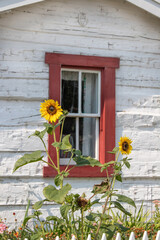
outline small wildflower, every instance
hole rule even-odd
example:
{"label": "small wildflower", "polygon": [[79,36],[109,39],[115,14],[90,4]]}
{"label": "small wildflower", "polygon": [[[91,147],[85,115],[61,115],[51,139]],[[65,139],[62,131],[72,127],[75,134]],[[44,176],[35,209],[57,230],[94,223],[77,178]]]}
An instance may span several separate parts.
{"label": "small wildflower", "polygon": [[13,234],[15,235],[14,236],[18,237],[19,235],[19,233],[17,232]]}
{"label": "small wildflower", "polygon": [[153,201],[152,201],[155,205],[156,206],[160,206],[160,201],[159,200],[155,200]]}
{"label": "small wildflower", "polygon": [[7,226],[2,222],[1,224],[0,222],[0,233],[2,233],[6,230]]}

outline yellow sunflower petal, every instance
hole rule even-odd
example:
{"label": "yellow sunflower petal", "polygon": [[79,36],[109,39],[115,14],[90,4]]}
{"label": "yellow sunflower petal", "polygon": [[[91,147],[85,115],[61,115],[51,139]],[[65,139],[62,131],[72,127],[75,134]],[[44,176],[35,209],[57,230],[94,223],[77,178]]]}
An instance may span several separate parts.
{"label": "yellow sunflower petal", "polygon": [[43,117],[49,122],[56,122],[63,113],[63,111],[61,107],[58,103],[58,101],[54,101],[53,99],[48,99],[50,100],[45,100],[45,102],[41,103],[40,107],[41,117]]}

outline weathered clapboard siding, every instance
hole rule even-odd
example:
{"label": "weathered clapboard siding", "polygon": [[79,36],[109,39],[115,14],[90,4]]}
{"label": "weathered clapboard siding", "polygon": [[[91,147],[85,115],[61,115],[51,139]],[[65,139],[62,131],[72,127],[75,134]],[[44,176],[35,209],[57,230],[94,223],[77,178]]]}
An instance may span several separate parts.
{"label": "weathered clapboard siding", "polygon": [[[23,217],[25,207],[29,198],[32,204],[42,198],[42,190],[45,185],[53,183],[53,179],[42,179],[42,164],[36,163],[19,170],[12,175],[13,163],[25,153],[40,149],[44,152],[43,146],[37,137],[27,138],[36,130],[42,130],[44,120],[39,116],[39,107],[41,102],[48,97],[48,65],[44,63],[45,52],[54,52],[115,57],[120,57],[120,67],[116,72],[116,144],[120,136],[125,134],[133,139],[132,166],[131,170],[124,169],[124,183],[116,185],[119,191],[133,197],[139,206],[142,200],[148,209],[153,210],[152,200],[159,199],[160,163],[159,159],[160,151],[160,53],[160,20],[142,10],[121,0],[93,0],[91,5],[90,0],[81,1],[67,0],[47,0],[41,3],[19,8],[0,15],[0,143],[0,182],[1,186],[0,205],[0,216],[6,217],[11,223],[14,219],[11,212],[16,212],[19,222]],[[68,183],[72,183],[74,192],[89,194],[93,184],[99,182],[103,179],[68,179]],[[46,216],[50,212],[58,213],[58,206],[48,204],[42,208]]]}

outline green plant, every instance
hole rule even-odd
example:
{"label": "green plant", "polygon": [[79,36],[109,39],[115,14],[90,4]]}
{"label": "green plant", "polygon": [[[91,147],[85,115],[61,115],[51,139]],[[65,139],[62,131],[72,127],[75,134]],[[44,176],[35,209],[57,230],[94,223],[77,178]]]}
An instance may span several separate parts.
{"label": "green plant", "polygon": [[[125,216],[131,216],[131,213],[124,208],[123,203],[130,205],[136,208],[134,201],[128,197],[117,193],[115,186],[115,182],[118,181],[122,182],[122,167],[125,166],[130,169],[129,158],[125,156],[120,160],[120,153],[127,155],[131,152],[132,148],[130,139],[126,137],[121,137],[119,144],[119,147],[116,147],[109,153],[115,155],[115,161],[112,161],[102,164],[97,160],[89,156],[82,156],[81,151],[73,148],[70,142],[70,134],[63,137],[63,130],[64,122],[68,112],[62,110],[58,103],[51,99],[41,104],[41,110],[42,117],[51,122],[43,123],[44,127],[43,131],[36,131],[30,136],[36,136],[41,140],[50,162],[46,162],[43,157],[41,151],[36,151],[30,154],[26,154],[16,161],[13,172],[27,164],[40,161],[44,162],[50,165],[57,173],[54,179],[54,185],[46,186],[43,190],[44,199],[41,200],[35,203],[33,207],[35,211],[34,214],[28,216],[28,209],[23,222],[22,231],[25,233],[29,233],[36,238],[30,238],[35,239],[40,236],[52,238],[51,233],[54,237],[56,234],[66,239],[70,239],[73,233],[77,239],[84,239],[92,230],[92,238],[99,239],[102,233],[106,233],[109,240],[114,235],[117,230],[127,231],[127,228],[120,223],[112,221],[112,215],[110,214],[112,209],[117,209],[125,214]],[[106,179],[99,184],[95,184],[92,191],[92,195],[89,199],[84,194],[82,195],[70,193],[72,187],[68,183],[64,185],[64,178],[68,177],[69,173],[73,168],[87,165],[94,167],[99,167],[101,170],[106,172]],[[39,210],[42,206],[44,202],[55,202],[61,205],[60,210],[61,217],[53,216],[48,216],[44,222],[40,219],[41,213]],[[52,145],[56,150],[57,155],[56,164],[51,157],[43,139],[45,134],[47,133],[53,136],[53,141]],[[70,153],[70,158],[66,167],[65,170],[61,171],[60,166],[60,159],[59,155],[60,151]],[[105,202],[101,212],[90,212],[92,205],[99,204],[101,199]],[[30,219],[34,219],[37,227],[32,230],[26,225]],[[56,132],[58,126],[61,126],[60,137],[59,142],[56,138]],[[69,166],[71,160],[75,161],[75,165],[71,169]],[[112,166],[113,172],[109,177],[108,168]],[[97,200],[93,200],[96,195],[100,196]]]}

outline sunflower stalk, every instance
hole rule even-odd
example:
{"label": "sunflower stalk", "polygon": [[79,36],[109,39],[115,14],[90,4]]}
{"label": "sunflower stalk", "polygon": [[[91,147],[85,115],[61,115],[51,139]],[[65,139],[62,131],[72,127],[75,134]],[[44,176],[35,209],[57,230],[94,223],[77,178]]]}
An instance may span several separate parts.
{"label": "sunflower stalk", "polygon": [[[48,161],[47,164],[51,166],[57,171],[58,170],[51,157],[50,156],[46,146],[45,143],[41,137],[41,140],[43,144],[48,157],[52,164],[51,165]],[[44,159],[43,161],[45,162]]]}
{"label": "sunflower stalk", "polygon": [[[120,149],[116,155],[116,159],[114,165],[113,163],[114,167],[114,173],[111,180],[110,180],[108,192],[109,192],[106,199],[105,203],[99,223],[96,234],[95,233],[95,237],[94,239],[96,240],[98,236],[102,222],[103,216],[105,213],[108,207],[108,216],[109,214],[109,210],[111,205],[112,193],[114,189],[116,178],[115,167],[118,161],[118,160],[120,153]],[[107,179],[109,179],[108,170],[106,170],[107,174]],[[109,206],[107,207],[108,202],[109,202]]]}
{"label": "sunflower stalk", "polygon": [[66,168],[65,167],[65,172],[67,172],[69,166],[73,156],[73,152],[70,158]]}

